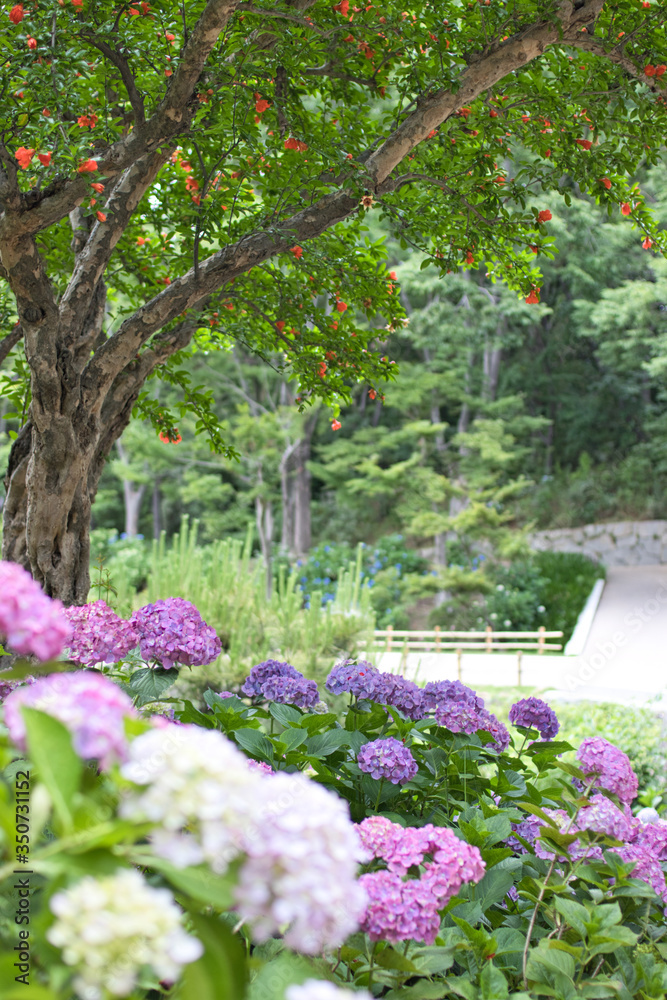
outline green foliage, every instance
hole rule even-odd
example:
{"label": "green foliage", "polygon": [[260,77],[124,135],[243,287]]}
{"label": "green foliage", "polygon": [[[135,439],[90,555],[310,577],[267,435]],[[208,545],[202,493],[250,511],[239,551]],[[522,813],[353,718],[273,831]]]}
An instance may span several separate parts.
{"label": "green foliage", "polygon": [[[536,552],[507,566],[475,562],[470,573],[450,573],[449,579],[456,590],[452,598],[431,612],[429,622],[451,629],[476,629],[488,625],[497,630],[534,631],[543,626],[549,631],[564,632],[563,645],[569,640],[596,579],[604,576],[604,569],[581,554]],[[484,565],[484,574],[479,568]]]}
{"label": "green foliage", "polygon": [[[361,542],[358,549],[360,560],[362,585],[370,590],[369,601],[375,615],[378,629],[391,625],[400,628],[408,628],[406,609],[422,591],[420,577],[427,575],[428,562],[405,544],[402,534],[380,537],[372,547]],[[323,589],[321,600],[326,603],[335,599],[339,574],[354,559],[351,547],[345,543],[320,543],[305,560],[297,560],[294,567],[306,607],[310,607],[313,589]]]}
{"label": "green foliage", "polygon": [[146,598],[151,601],[170,596],[180,596],[192,601],[207,622],[215,628],[222,641],[223,655],[206,669],[208,675],[183,675],[182,690],[199,697],[205,685],[214,679],[218,688],[237,684],[255,663],[267,658],[289,659],[300,668],[315,676],[330,668],[333,658],[355,652],[358,644],[375,626],[367,588],[363,587],[358,563],[351,559],[345,569],[339,568],[336,598],[323,604],[321,592],[313,592],[319,596],[305,609],[297,583],[297,571],[287,574],[284,567],[279,568],[275,587],[267,598],[264,568],[259,560],[252,560],[252,524],[248,525],[245,542],[228,538],[206,546],[197,545],[197,522],[190,525],[187,520],[168,546],[164,535],[153,544]]}
{"label": "green foliage", "polygon": [[[204,944],[202,957],[186,965],[174,995],[187,1000],[216,1000],[222,993],[237,1000],[284,1000],[287,986],[315,977],[354,989],[369,988],[381,1000],[436,1000],[458,996],[468,1000],[529,1000],[536,997],[644,1000],[663,996],[666,990],[664,901],[613,852],[618,842],[603,834],[579,829],[576,822],[591,793],[590,782],[578,787],[573,779],[583,779],[573,754],[577,731],[586,737],[600,732],[623,747],[622,732],[642,728],[646,748],[656,732],[623,708],[610,730],[599,716],[582,713],[578,719],[564,705],[558,709],[563,729],[559,741],[541,741],[534,730],[518,729],[503,753],[487,743],[484,733],[453,733],[429,717],[414,721],[386,706],[356,699],[339,712],[305,712],[292,705],[229,697],[206,691],[200,712],[181,695],[172,704],[180,721],[220,730],[248,756],[282,773],[303,772],[346,801],[355,822],[380,814],[403,826],[443,825],[480,851],[486,870],[478,884],[465,883],[440,912],[440,927],[434,943],[373,941],[358,931],[335,953],[309,958],[289,950],[279,936],[257,945],[249,927],[238,926],[233,894],[243,856],[220,875],[203,863],[184,867],[159,856],[150,842],[155,823],[122,820],[118,806],[132,782],[116,768],[85,767],[74,753],[69,731],[46,713],[25,709],[29,747],[24,758],[0,735],[3,769],[0,779],[0,943],[6,954],[14,946],[16,927],[9,917],[15,904],[14,803],[11,791],[17,769],[31,772],[31,985],[25,995],[41,1000],[74,1000],[71,971],[44,935],[53,919],[48,904],[53,893],[86,875],[101,876],[129,866],[140,867],[152,886],[168,889],[187,913],[188,930]],[[360,770],[356,754],[369,741],[390,736],[400,739],[418,765],[415,775],[403,785],[379,780]],[[512,839],[513,826],[537,815],[544,821],[537,841]],[[137,1000],[151,1000],[158,985],[144,976],[131,996]],[[148,730],[149,718],[128,721],[129,740]],[[595,848],[585,860],[569,859],[569,846]],[[369,862],[364,870],[378,870],[378,862]],[[2,984],[0,996],[15,997]],[[421,874],[414,865],[407,877]]]}
{"label": "green foliage", "polygon": [[587,736],[599,735],[613,743],[628,754],[639,780],[640,800],[644,806],[654,806],[663,811],[667,808],[667,734],[664,715],[656,710],[615,704],[582,701],[561,704],[557,710],[564,730],[570,735],[573,742],[577,743]]}

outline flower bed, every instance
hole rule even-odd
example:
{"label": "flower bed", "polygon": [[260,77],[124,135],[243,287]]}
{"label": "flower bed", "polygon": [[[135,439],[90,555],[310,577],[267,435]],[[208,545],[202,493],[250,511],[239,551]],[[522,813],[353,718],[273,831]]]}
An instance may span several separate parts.
{"label": "flower bed", "polygon": [[349,994],[411,1000],[553,997],[663,997],[667,989],[666,903],[667,823],[651,810],[636,810],[637,779],[626,754],[598,735],[583,739],[572,764],[562,758],[574,749],[560,735],[556,714],[540,699],[525,698],[510,708],[509,728],[486,708],[480,696],[459,682],[441,681],[419,687],[361,660],[338,663],[321,690],[288,663],[272,660],[255,665],[239,693],[207,691],[205,712],[185,700],[159,701],[180,668],[192,669],[218,655],[217,637],[186,600],[168,600],[149,605],[124,622],[101,602],[68,612],[46,598],[17,567],[0,564],[3,580],[0,619],[7,641],[44,661],[65,646],[67,659],[19,668],[3,676],[5,730],[0,742],[3,772],[0,818],[2,828],[0,998],[8,982],[37,1000],[242,998],[253,1000],[349,1000]]}

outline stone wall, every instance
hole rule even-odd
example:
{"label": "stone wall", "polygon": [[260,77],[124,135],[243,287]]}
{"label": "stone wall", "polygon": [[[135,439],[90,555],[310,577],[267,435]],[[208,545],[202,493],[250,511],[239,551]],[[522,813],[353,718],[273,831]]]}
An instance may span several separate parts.
{"label": "stone wall", "polygon": [[587,525],[578,528],[558,529],[537,532],[530,537],[532,549],[562,552],[579,552],[609,567],[667,564],[667,521],[662,520],[630,521]]}

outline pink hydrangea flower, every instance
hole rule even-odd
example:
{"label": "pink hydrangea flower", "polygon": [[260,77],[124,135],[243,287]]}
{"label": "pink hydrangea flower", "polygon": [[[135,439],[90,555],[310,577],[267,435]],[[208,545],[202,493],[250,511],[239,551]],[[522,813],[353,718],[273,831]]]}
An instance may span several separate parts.
{"label": "pink hydrangea flower", "polygon": [[65,616],[62,603],[46,596],[39,585],[24,568],[15,563],[1,561],[0,566],[0,634],[5,637],[9,646],[18,653],[33,654],[43,661],[55,658],[60,654],[71,633],[71,627]]}
{"label": "pink hydrangea flower", "polygon": [[191,666],[208,664],[219,657],[222,647],[215,630],[204,622],[195,606],[183,598],[167,598],[145,606],[133,614],[130,623],[139,633],[141,655],[147,661],[155,661],[168,670],[177,663]]}
{"label": "pink hydrangea flower", "polygon": [[[439,912],[466,882],[477,882],[484,876],[485,866],[479,850],[457,837],[453,830],[429,824],[421,828],[404,828],[382,817],[370,817],[359,825],[360,840],[368,852],[387,862],[388,869],[363,875],[359,881],[370,898],[362,928],[374,940],[386,939],[394,943],[407,940],[422,940],[429,944],[433,943],[440,927]],[[406,878],[409,868],[423,864],[423,872],[419,878]],[[433,859],[424,863],[427,854]]]}
{"label": "pink hydrangea flower", "polygon": [[98,663],[114,663],[126,656],[130,650],[138,645],[140,637],[138,632],[129,621],[121,619],[102,599],[82,606],[71,606],[64,611],[73,628],[73,634],[68,646],[70,658],[79,664],[93,666]]}
{"label": "pink hydrangea flower", "polygon": [[596,784],[617,795],[622,802],[630,802],[636,797],[638,789],[638,779],[633,770],[628,755],[603,738],[595,736],[587,738],[580,745],[577,755],[581,769],[588,776],[598,775]]}
{"label": "pink hydrangea flower", "polygon": [[61,721],[71,733],[74,749],[81,758],[99,760],[102,767],[108,767],[115,760],[126,760],[127,744],[124,728],[124,718],[137,716],[130,698],[108,678],[96,672],[81,671],[73,673],[56,673],[38,679],[31,685],[18,688],[9,694],[4,703],[4,720],[12,740],[22,751],[26,750],[26,731],[21,709],[24,705],[44,712]]}

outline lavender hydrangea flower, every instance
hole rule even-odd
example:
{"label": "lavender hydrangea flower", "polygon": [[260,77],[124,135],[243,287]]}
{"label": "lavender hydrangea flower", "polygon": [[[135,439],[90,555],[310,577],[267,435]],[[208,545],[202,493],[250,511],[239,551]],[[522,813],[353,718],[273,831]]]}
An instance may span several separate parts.
{"label": "lavender hydrangea flower", "polygon": [[401,676],[388,673],[382,673],[378,675],[373,700],[378,703],[390,705],[396,708],[409,718],[416,721],[424,717],[423,698],[423,691],[413,682]]}
{"label": "lavender hydrangea flower", "polygon": [[24,706],[37,709],[58,719],[71,732],[74,749],[82,759],[98,759],[103,768],[109,767],[113,760],[125,760],[128,749],[124,725],[125,718],[138,716],[131,700],[120,688],[104,675],[95,672],[79,671],[72,673],[58,673],[39,678],[32,685],[19,687],[8,695],[4,704],[4,720],[12,740],[19,748],[25,751],[26,728],[20,709]]}
{"label": "lavender hydrangea flower", "polygon": [[314,681],[306,679],[298,670],[289,663],[272,660],[267,660],[253,667],[241,689],[244,694],[251,697],[260,697],[264,700],[294,705],[305,710],[313,709],[319,703],[319,693],[317,685]]}
{"label": "lavender hydrangea flower", "polygon": [[467,701],[456,701],[452,700],[437,703],[435,711],[435,719],[438,724],[454,733],[463,733],[469,735],[478,731],[482,726],[480,712],[473,704]]}
{"label": "lavender hydrangea flower", "polygon": [[500,752],[504,752],[510,744],[510,734],[506,727],[491,713],[484,708],[480,713],[480,728],[490,733],[492,738],[491,742],[494,748]]}
{"label": "lavender hydrangea flower", "polygon": [[357,755],[357,763],[362,771],[370,774],[375,779],[387,779],[394,784],[404,784],[410,780],[417,774],[418,766],[410,750],[394,737],[379,739],[367,743],[361,747]]}
{"label": "lavender hydrangea flower", "polygon": [[140,634],[131,622],[121,618],[101,599],[86,605],[69,607],[63,611],[73,628],[72,638],[68,642],[69,659],[82,665],[93,666],[99,663],[114,663],[123,658],[139,644]]}
{"label": "lavender hydrangea flower", "polygon": [[527,849],[523,843],[518,838],[520,837],[531,845],[534,845],[542,829],[543,822],[539,817],[527,814],[525,818],[518,823],[512,823],[513,834],[504,842],[517,853],[522,854],[528,853]]}
{"label": "lavender hydrangea flower", "polygon": [[275,676],[268,679],[263,686],[263,695],[266,700],[278,703],[287,703],[305,710],[313,709],[319,701],[319,691],[316,683],[300,675],[299,678]]}
{"label": "lavender hydrangea flower", "polygon": [[513,725],[538,730],[543,740],[553,740],[558,733],[560,725],[555,713],[545,701],[535,697],[520,700],[511,706],[509,713],[509,720]]}
{"label": "lavender hydrangea flower", "polygon": [[166,669],[170,669],[177,663],[193,666],[210,664],[221,652],[221,643],[214,629],[206,624],[192,603],[182,598],[169,598],[144,606],[133,614],[130,623],[140,634],[140,653],[145,660],[158,662]]}
{"label": "lavender hydrangea flower", "polygon": [[18,653],[35,655],[42,662],[59,656],[71,633],[71,627],[65,616],[62,603],[46,596],[39,585],[24,568],[15,563],[0,561],[0,635],[4,636],[9,646]]}
{"label": "lavender hydrangea flower", "polygon": [[484,707],[484,700],[471,689],[458,680],[443,680],[425,684],[422,697],[423,708],[425,712],[434,712],[439,704],[453,702],[462,702],[470,704],[474,709],[481,711]]}
{"label": "lavender hydrangea flower", "polygon": [[[381,817],[371,817],[361,823],[359,829],[362,843],[369,852],[387,862],[389,869],[362,875],[360,882],[370,898],[363,928],[373,940],[386,939],[393,943],[408,940],[420,940],[432,945],[440,927],[439,912],[466,882],[477,882],[483,877],[485,866],[478,849],[459,839],[452,830],[429,824],[422,828],[404,828]],[[434,859],[425,863],[422,875],[418,878],[406,878],[409,868],[423,863],[427,854]]]}
{"label": "lavender hydrangea flower", "polygon": [[635,843],[640,847],[660,861],[667,861],[667,822],[659,819],[656,823],[642,824],[635,830]]}
{"label": "lavender hydrangea flower", "polygon": [[329,692],[336,695],[346,692],[353,694],[356,698],[374,700],[375,693],[381,688],[382,682],[380,673],[376,667],[366,661],[360,661],[356,664],[352,659],[348,659],[335,666],[329,674],[326,681],[326,687]]}
{"label": "lavender hydrangea flower", "polygon": [[589,777],[597,776],[596,784],[617,795],[622,802],[630,802],[636,797],[638,789],[638,779],[633,770],[628,755],[603,738],[598,736],[586,738],[580,745],[577,756],[581,770]]}

